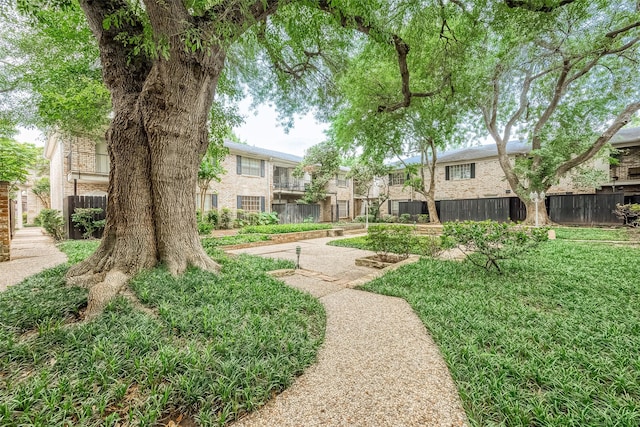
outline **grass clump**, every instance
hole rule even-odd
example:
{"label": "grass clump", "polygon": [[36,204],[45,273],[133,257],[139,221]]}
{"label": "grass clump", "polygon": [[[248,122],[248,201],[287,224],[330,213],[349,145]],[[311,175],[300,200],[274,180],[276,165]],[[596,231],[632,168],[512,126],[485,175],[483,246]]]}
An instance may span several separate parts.
{"label": "grass clump", "polygon": [[607,425],[636,426],[640,419],[640,360],[636,349],[640,347],[640,312],[636,309],[640,299],[638,249],[600,244],[555,241],[542,246],[537,254],[524,254],[520,258],[504,261],[504,274],[499,276],[474,267],[471,263],[425,259],[391,273],[366,285],[367,290],[406,299],[420,317],[438,344],[454,378],[471,424],[476,426],[495,425]]}
{"label": "grass clump", "polygon": [[244,234],[260,233],[265,234],[275,234],[310,231],[318,230],[331,229],[333,224],[305,223],[300,223],[298,224],[284,224],[268,225],[246,226],[239,230],[239,233]]}
{"label": "grass clump", "polygon": [[[122,296],[114,299],[99,317],[88,323],[70,323],[86,303],[86,289],[64,286],[65,266],[60,266],[31,277],[0,295],[0,425],[151,425],[166,424],[182,415],[201,425],[221,425],[262,404],[274,393],[282,390],[313,361],[324,334],[324,309],[316,300],[264,274],[265,270],[291,265],[289,261],[272,260],[246,256],[226,258],[214,247],[211,251],[223,267],[218,275],[191,268],[181,277],[174,277],[161,267],[138,275],[129,286],[141,302],[155,311],[156,316],[141,312]],[[74,260],[89,252],[91,242],[80,242],[62,246]]]}

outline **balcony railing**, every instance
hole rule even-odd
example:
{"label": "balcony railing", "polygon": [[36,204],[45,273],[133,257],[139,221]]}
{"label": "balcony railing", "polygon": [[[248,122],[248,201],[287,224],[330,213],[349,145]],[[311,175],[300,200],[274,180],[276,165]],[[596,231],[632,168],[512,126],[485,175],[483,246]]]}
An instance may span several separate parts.
{"label": "balcony railing", "polygon": [[309,186],[311,182],[303,181],[275,181],[274,184],[274,190],[289,191],[304,192]]}

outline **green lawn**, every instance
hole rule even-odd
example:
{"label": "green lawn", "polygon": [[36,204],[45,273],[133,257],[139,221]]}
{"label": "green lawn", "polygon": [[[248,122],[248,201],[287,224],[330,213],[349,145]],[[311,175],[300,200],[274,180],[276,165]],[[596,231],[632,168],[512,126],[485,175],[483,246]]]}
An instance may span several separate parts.
{"label": "green lawn", "polygon": [[475,268],[469,263],[423,259],[419,263],[404,267],[366,285],[363,289],[406,299],[422,320],[441,349],[459,390],[466,412],[473,426],[640,426],[640,264],[640,249],[596,243],[553,241],[544,244],[538,253],[504,263],[505,273],[501,275]]}
{"label": "green lawn", "polygon": [[[281,391],[314,360],[324,335],[325,314],[318,301],[264,274],[266,270],[293,267],[290,262],[246,256],[227,258],[214,248],[207,248],[208,252],[223,266],[219,276],[192,268],[176,279],[161,268],[138,275],[130,285],[142,303],[155,310],[158,316],[151,316],[138,310],[122,296],[114,300],[101,316],[88,323],[76,323],[78,313],[86,304],[86,289],[64,286],[63,277],[68,267],[64,265],[43,272],[0,294],[0,425],[14,426],[23,425],[53,426],[58,425],[163,425],[182,414],[202,425],[222,425],[235,417],[264,403],[275,392]],[[67,242],[61,246],[74,262],[92,253],[98,242]]]}
{"label": "green lawn", "polygon": [[557,238],[563,240],[592,240],[621,241],[638,240],[639,236],[636,230],[629,228],[602,228],[580,227],[554,227]]}

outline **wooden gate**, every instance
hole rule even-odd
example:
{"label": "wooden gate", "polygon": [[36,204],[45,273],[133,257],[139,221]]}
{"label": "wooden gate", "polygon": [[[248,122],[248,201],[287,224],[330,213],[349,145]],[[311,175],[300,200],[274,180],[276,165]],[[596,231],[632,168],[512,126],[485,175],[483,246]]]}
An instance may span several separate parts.
{"label": "wooden gate", "polygon": [[[82,231],[75,227],[71,219],[71,216],[76,208],[100,208],[104,211],[101,214],[96,216],[96,220],[105,219],[107,206],[107,196],[69,196],[64,200],[63,211],[63,216],[65,220],[66,233],[67,233],[69,239],[83,239]],[[101,238],[102,236],[102,230],[97,230],[92,237]]]}

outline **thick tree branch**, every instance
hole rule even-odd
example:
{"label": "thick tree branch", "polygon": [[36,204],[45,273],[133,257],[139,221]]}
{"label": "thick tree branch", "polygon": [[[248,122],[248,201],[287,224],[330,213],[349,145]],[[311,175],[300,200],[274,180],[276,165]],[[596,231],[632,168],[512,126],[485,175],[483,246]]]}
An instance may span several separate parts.
{"label": "thick tree branch", "polygon": [[640,21],[633,23],[622,28],[615,30],[612,31],[606,34],[605,33],[605,37],[610,38],[614,38],[621,34],[630,30],[637,27],[640,27]]}
{"label": "thick tree branch", "polygon": [[[144,29],[142,23],[134,18],[134,14],[130,10],[130,4],[125,0],[82,0],[80,5],[87,19],[89,27],[93,33],[100,48],[101,63],[103,70],[103,79],[106,85],[112,92],[139,93],[143,83],[151,67],[151,61],[147,58],[140,55],[133,55],[133,46],[127,46],[117,39],[121,33],[125,33],[132,37],[138,36],[142,38]],[[129,13],[131,20],[124,20],[119,28],[112,26],[108,29],[104,28],[103,23],[108,16],[118,13]]]}
{"label": "thick tree branch", "polygon": [[[411,47],[397,34],[390,34],[388,40],[395,48],[398,60],[398,64],[401,80],[401,88],[403,99],[396,103],[388,105],[379,105],[376,111],[388,113],[410,106],[412,97],[431,97],[436,95],[449,85],[450,81],[450,75],[445,76],[443,83],[439,88],[429,92],[411,92],[409,83],[410,79],[410,73],[408,68],[407,57]],[[318,7],[323,11],[340,16],[340,22],[343,27],[347,28],[352,27],[363,34],[370,35],[374,28],[366,22],[364,18],[360,16],[347,16],[337,11],[331,4],[330,0],[319,0]]]}
{"label": "thick tree branch", "polygon": [[529,0],[505,0],[506,5],[511,8],[519,8],[527,10],[534,12],[538,12],[549,13],[563,6],[573,3],[576,0],[560,0],[557,4],[553,5],[549,4],[538,4],[538,2],[533,2]]}
{"label": "thick tree branch", "polygon": [[565,92],[567,86],[566,82],[571,66],[569,60],[565,59],[563,62],[562,70],[557,80],[552,98],[547,107],[534,126],[532,140],[532,149],[536,150],[541,147],[540,132],[555,111],[561,99]]}
{"label": "thick tree branch", "polygon": [[558,167],[552,177],[557,180],[564,176],[568,171],[594,157],[611,138],[623,127],[629,122],[634,114],[640,110],[640,102],[635,102],[628,105],[616,118],[613,122],[598,138],[587,150],[575,157],[565,162]]}

